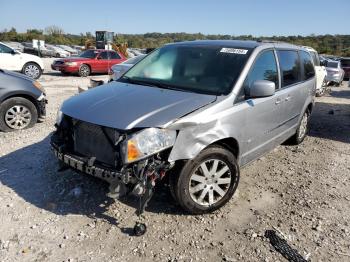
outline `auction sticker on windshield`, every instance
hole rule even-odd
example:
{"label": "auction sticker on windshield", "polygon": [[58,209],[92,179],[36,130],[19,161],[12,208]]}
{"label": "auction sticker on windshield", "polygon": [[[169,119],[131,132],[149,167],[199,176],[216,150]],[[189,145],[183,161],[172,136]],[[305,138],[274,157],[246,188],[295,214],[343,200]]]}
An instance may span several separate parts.
{"label": "auction sticker on windshield", "polygon": [[220,51],[221,53],[225,53],[240,54],[244,55],[247,54],[248,50],[244,49],[227,48],[222,48]]}

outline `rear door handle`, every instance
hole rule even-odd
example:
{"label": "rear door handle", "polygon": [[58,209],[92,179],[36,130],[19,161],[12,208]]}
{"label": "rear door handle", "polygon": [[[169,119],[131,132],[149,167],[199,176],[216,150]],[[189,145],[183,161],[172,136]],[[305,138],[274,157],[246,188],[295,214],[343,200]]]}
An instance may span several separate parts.
{"label": "rear door handle", "polygon": [[292,97],[288,95],[285,99],[285,101],[289,101],[291,98]]}
{"label": "rear door handle", "polygon": [[279,100],[278,98],[275,102],[276,105],[280,104],[281,102],[280,98]]}

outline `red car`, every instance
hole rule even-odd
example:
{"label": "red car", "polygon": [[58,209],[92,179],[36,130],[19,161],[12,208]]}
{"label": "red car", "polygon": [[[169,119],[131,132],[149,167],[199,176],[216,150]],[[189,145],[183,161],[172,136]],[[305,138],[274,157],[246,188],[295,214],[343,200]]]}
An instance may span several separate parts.
{"label": "red car", "polygon": [[51,66],[52,70],[57,70],[62,72],[62,74],[70,74],[77,73],[81,76],[85,77],[93,73],[108,73],[113,65],[118,64],[126,60],[126,57],[115,51],[99,49],[95,50],[87,50],[82,53],[77,57],[73,57],[55,60]]}

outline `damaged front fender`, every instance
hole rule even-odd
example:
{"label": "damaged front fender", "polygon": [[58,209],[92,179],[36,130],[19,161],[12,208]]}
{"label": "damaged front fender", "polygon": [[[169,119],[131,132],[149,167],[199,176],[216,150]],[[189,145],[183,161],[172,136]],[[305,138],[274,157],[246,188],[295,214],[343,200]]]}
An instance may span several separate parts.
{"label": "damaged front fender", "polygon": [[200,116],[201,115],[194,116],[187,119],[182,119],[168,126],[167,128],[179,130],[178,136],[169,156],[168,161],[173,162],[178,160],[191,159],[195,158],[202,150],[211,144],[223,139],[240,137],[240,131],[241,132],[235,123],[241,121],[245,121],[244,119],[240,119],[240,117],[233,122],[231,116],[238,109],[231,106],[231,108],[212,115],[208,117],[204,115]]}

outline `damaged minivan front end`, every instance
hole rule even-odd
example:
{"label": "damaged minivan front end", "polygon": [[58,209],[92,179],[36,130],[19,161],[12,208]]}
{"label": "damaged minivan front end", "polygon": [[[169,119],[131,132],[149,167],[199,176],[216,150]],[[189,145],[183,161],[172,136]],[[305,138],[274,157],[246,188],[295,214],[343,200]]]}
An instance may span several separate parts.
{"label": "damaged minivan front end", "polygon": [[[167,171],[173,167],[174,161],[169,162],[169,156],[178,134],[178,130],[165,128],[164,127],[186,115],[215,101],[217,96],[182,92],[174,90],[166,90],[152,87],[120,82],[113,82],[71,98],[64,102],[57,114],[56,125],[57,131],[51,136],[51,143],[54,153],[61,165],[60,169],[70,168],[75,170],[104,180],[109,183],[109,197],[118,198],[126,194],[131,193],[141,197],[141,204],[138,213],[142,213],[147,203],[151,197],[153,188],[156,182],[164,177]],[[130,96],[130,100],[124,99]]]}
{"label": "damaged minivan front end", "polygon": [[134,195],[144,196],[139,214],[143,212],[144,208],[152,193],[156,180],[163,178],[172,165],[167,160],[170,147],[174,144],[176,137],[176,131],[153,128],[148,128],[132,133],[118,130],[113,128],[105,127],[78,120],[65,115],[57,126],[57,130],[51,139],[51,144],[55,155],[61,163],[62,167],[69,167],[75,170],[98,178],[104,180],[110,184],[109,193],[109,197],[118,198],[131,191]]}

